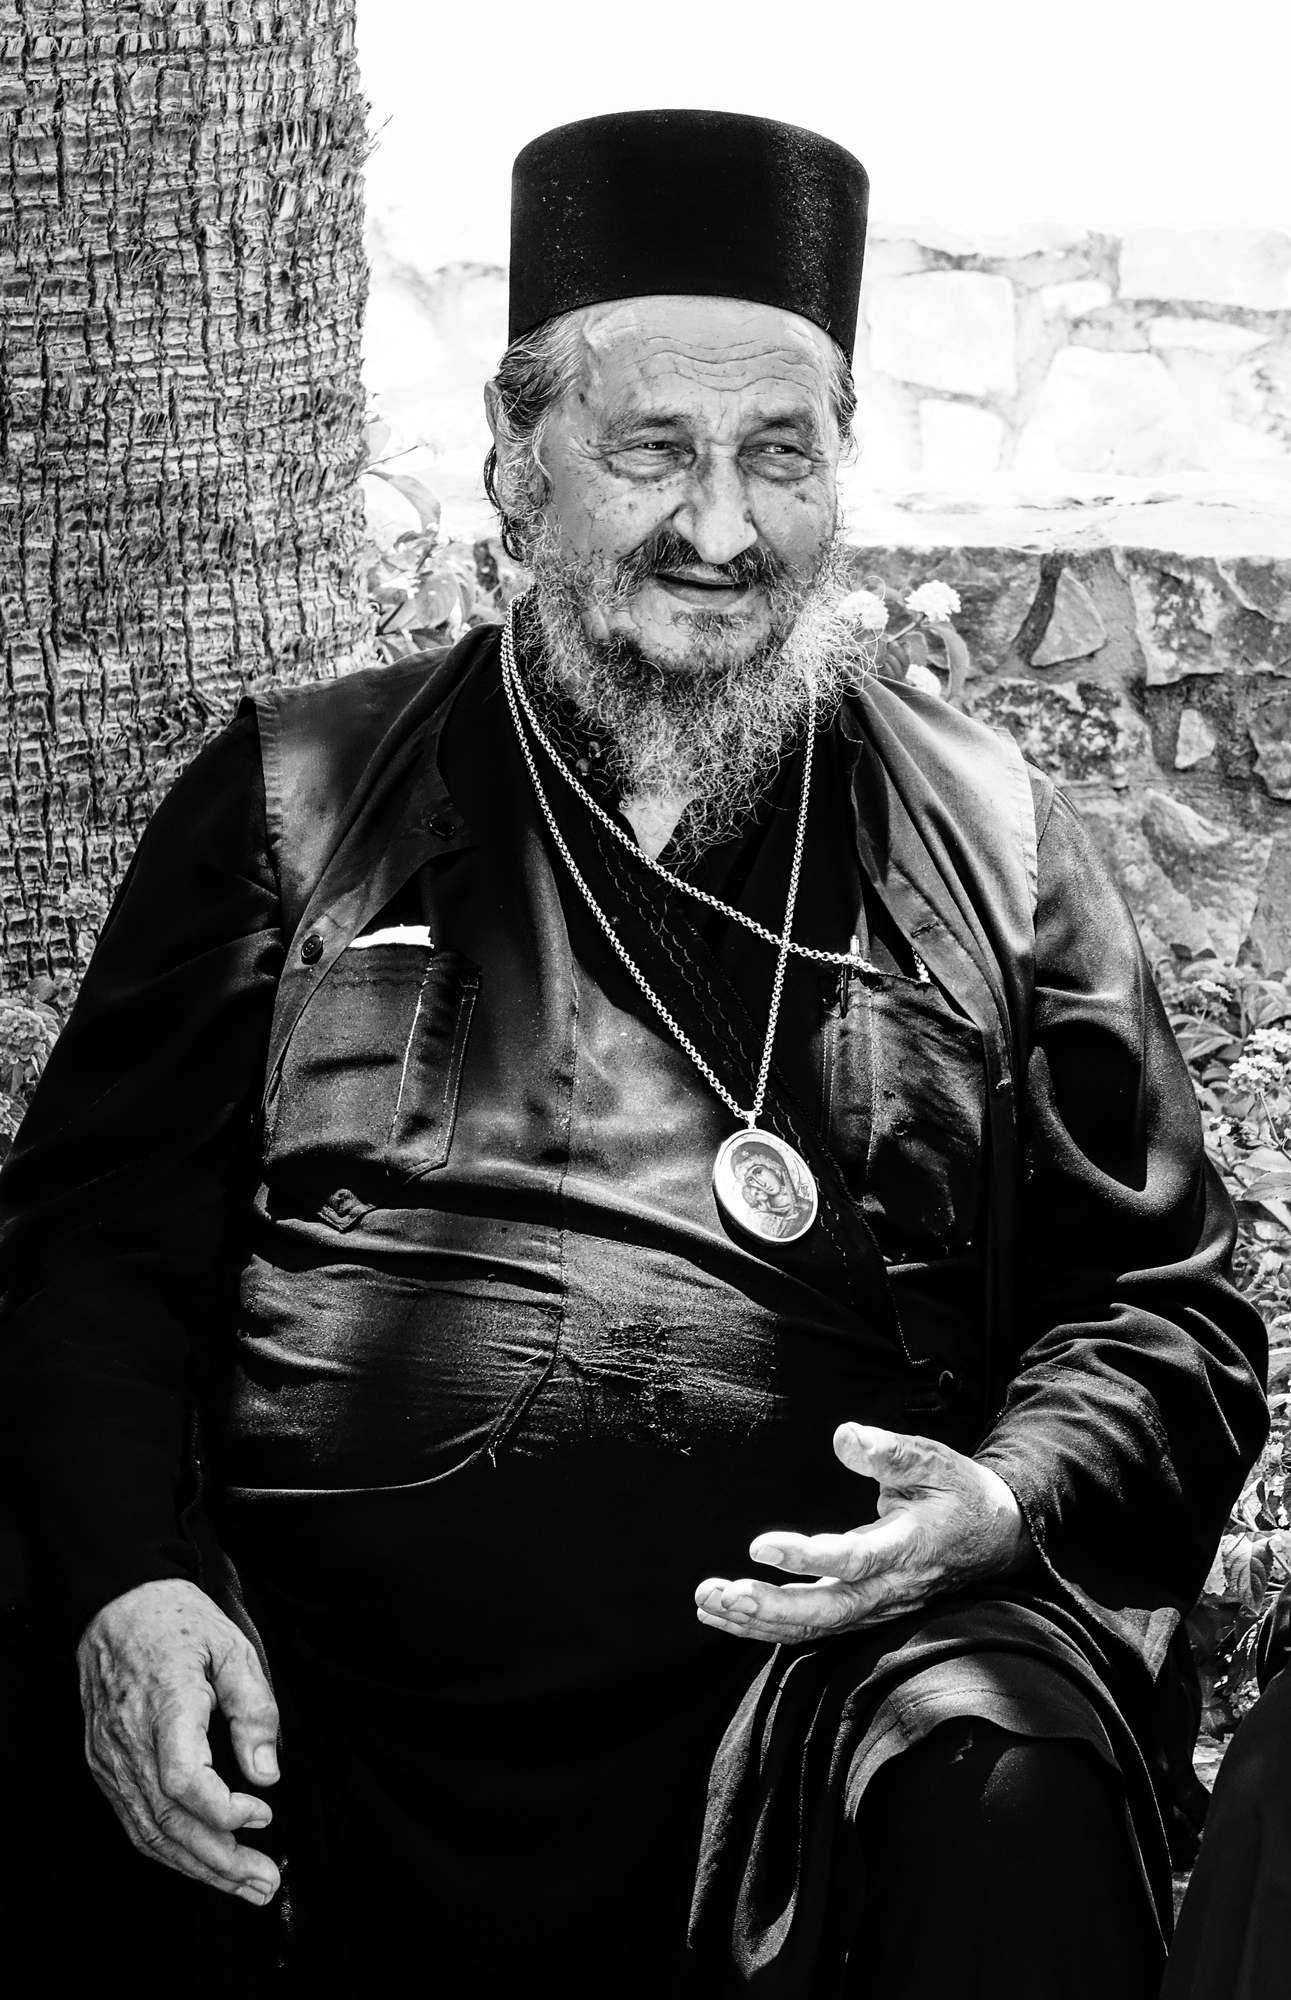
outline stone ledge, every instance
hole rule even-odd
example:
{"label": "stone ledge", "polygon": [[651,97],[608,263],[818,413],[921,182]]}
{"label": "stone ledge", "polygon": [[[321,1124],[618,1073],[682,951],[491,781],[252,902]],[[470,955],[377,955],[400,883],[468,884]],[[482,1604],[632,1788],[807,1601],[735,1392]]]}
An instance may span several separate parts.
{"label": "stone ledge", "polygon": [[1273,477],[1223,480],[1209,474],[1166,482],[1133,479],[1077,481],[1060,491],[1030,488],[1012,480],[980,480],[967,489],[872,486],[863,456],[843,471],[841,491],[850,540],[913,547],[1007,547],[1044,552],[1122,546],[1201,556],[1291,560],[1291,481]]}

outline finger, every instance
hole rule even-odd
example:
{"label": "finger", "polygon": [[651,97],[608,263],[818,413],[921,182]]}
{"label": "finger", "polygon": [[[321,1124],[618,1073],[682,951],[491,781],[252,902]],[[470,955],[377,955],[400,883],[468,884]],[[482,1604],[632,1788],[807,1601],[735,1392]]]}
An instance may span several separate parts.
{"label": "finger", "polygon": [[135,1781],[120,1771],[106,1771],[96,1762],[91,1763],[91,1771],[134,1847],[145,1856],[205,1884],[262,1905],[276,1892],[280,1880],[279,1869],[270,1857],[213,1832],[171,1802],[163,1801],[157,1810]]}
{"label": "finger", "polygon": [[735,1608],[742,1598],[747,1599],[746,1608],[752,1611],[756,1606],[756,1600],[752,1594],[752,1584],[733,1583],[727,1579],[715,1577],[707,1579],[698,1586],[695,1592],[695,1601],[698,1608],[711,1607],[720,1602],[724,1607]]}
{"label": "finger", "polygon": [[875,1479],[882,1485],[914,1485],[922,1483],[945,1483],[953,1454],[937,1442],[917,1435],[896,1433],[877,1427],[851,1423],[839,1426],[833,1441],[836,1456],[853,1472]]}
{"label": "finger", "polygon": [[262,1894],[271,1895],[278,1887],[279,1871],[271,1857],[234,1839],[233,1834],[217,1832],[175,1803],[164,1800],[154,1813],[151,1827],[143,1827],[146,1837],[154,1828],[167,1853],[195,1863],[235,1891],[245,1886],[258,1888]]}
{"label": "finger", "polygon": [[280,1775],[277,1748],[279,1712],[267,1677],[252,1647],[244,1641],[212,1663],[211,1677],[219,1707],[228,1720],[232,1744],[241,1773],[251,1782],[265,1785],[275,1783]]}
{"label": "finger", "polygon": [[771,1531],[755,1539],[749,1549],[754,1562],[800,1575],[858,1583],[903,1563],[913,1554],[919,1530],[908,1512],[891,1513],[876,1523],[839,1535],[798,1536],[791,1531]]}
{"label": "finger", "polygon": [[268,1826],[273,1814],[266,1800],[231,1791],[213,1768],[207,1730],[210,1707],[209,1689],[203,1689],[187,1691],[164,1709],[154,1724],[153,1738],[156,1761],[156,1794],[153,1811],[159,1819],[161,1803],[173,1804],[218,1833],[230,1834],[243,1826]]}
{"label": "finger", "polygon": [[[126,1829],[136,1849],[148,1858],[206,1886],[248,1902],[257,1907],[265,1907],[277,1892],[280,1882],[279,1872],[264,1855],[257,1857],[262,1867],[242,1870],[216,1869],[199,1859],[187,1848],[150,1828],[142,1836],[126,1822]],[[242,1853],[255,1852],[243,1848]]]}
{"label": "finger", "polygon": [[735,1636],[771,1643],[803,1643],[856,1623],[866,1614],[856,1592],[830,1578],[816,1584],[770,1585],[746,1578],[716,1588],[696,1608],[701,1623]]}

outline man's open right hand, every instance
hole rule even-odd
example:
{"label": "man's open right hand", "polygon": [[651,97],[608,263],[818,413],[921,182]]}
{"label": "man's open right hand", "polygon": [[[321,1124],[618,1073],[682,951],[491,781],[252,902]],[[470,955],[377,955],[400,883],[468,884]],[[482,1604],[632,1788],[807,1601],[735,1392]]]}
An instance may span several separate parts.
{"label": "man's open right hand", "polygon": [[217,1705],[228,1721],[236,1761],[247,1781],[264,1786],[277,1781],[278,1710],[259,1660],[245,1636],[196,1585],[180,1580],[149,1582],[109,1602],[86,1627],[78,1649],[82,1701],[86,1718],[86,1754],[93,1774],[137,1850],[197,1880],[263,1906],[279,1886],[279,1871],[269,1857],[236,1841],[239,1829],[265,1827],[273,1816],[265,1799],[229,1790],[213,1769],[206,1728]]}

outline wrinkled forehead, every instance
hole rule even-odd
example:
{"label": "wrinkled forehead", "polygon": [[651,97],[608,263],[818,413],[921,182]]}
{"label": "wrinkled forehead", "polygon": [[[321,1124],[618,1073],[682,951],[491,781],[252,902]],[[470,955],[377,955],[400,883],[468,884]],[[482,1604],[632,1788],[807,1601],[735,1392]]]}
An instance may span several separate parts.
{"label": "wrinkled forehead", "polygon": [[682,296],[652,296],[611,302],[587,308],[582,322],[583,392],[603,411],[658,410],[722,398],[733,408],[805,410],[823,421],[830,408],[834,366],[830,340],[820,328],[791,311],[741,300]]}

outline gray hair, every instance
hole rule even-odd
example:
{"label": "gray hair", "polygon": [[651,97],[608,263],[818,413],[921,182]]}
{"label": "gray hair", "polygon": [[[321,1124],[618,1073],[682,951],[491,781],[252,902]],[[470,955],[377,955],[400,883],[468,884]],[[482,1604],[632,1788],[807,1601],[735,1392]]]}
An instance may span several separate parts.
{"label": "gray hair", "polygon": [[[498,485],[499,459],[496,442],[489,448],[484,465],[484,488],[500,519],[502,548],[516,561],[525,561],[533,517],[545,503],[551,486],[539,456],[543,430],[554,407],[579,381],[582,358],[581,327],[587,308],[580,308],[544,322],[512,343],[503,354],[492,382],[497,397],[496,418],[502,443],[523,446],[526,456],[524,505],[522,512],[503,504]],[[856,409],[856,392],[849,360],[833,340],[828,341],[830,401],[842,441],[849,440]]]}

